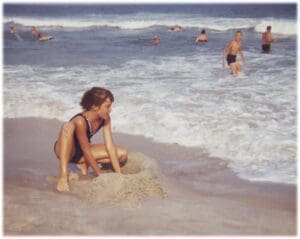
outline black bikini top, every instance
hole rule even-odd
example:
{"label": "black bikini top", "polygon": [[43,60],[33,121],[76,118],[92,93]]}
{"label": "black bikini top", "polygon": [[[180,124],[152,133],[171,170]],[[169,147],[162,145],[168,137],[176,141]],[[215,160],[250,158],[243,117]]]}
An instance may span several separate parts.
{"label": "black bikini top", "polygon": [[83,117],[85,121],[87,129],[87,131],[86,131],[88,139],[90,140],[94,134],[95,134],[102,128],[104,124],[104,120],[103,119],[99,126],[95,132],[93,132],[92,127],[90,123],[86,117],[81,113],[79,113],[77,114],[70,119],[70,121],[76,117],[79,116]]}

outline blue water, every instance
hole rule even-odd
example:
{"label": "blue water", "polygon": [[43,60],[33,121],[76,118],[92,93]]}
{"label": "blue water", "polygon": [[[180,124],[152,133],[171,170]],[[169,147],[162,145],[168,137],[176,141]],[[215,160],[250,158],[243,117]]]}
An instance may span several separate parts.
{"label": "blue water", "polygon": [[292,19],[296,19],[296,4],[155,4],[123,4],[117,5],[103,4],[99,5],[95,4],[86,5],[80,4],[69,5],[63,4],[46,4],[42,5],[36,4],[6,4],[4,7],[4,14],[8,16],[45,16],[59,17],[67,15],[68,16],[81,17],[82,15],[95,14],[106,14],[121,15],[141,13],[186,13],[190,15],[217,17],[227,17],[231,18],[235,17],[248,18],[246,17],[255,18],[261,18],[274,17]]}
{"label": "blue water", "polygon": [[[188,147],[193,146],[199,147],[211,154],[223,158],[242,177],[251,180],[262,180],[292,183],[296,182],[296,50],[297,29],[296,4],[239,4],[141,5],[33,5],[5,4],[4,9],[4,113],[5,117],[20,117],[33,116],[66,120],[80,110],[78,103],[84,91],[95,84],[111,89],[116,98],[112,114],[114,130],[132,134],[141,134],[160,142],[177,143]],[[247,63],[239,77],[232,77],[229,73],[229,68],[221,68],[221,59],[224,48],[232,39],[236,30],[243,30],[243,49]],[[261,54],[261,34],[268,25],[272,25],[273,35],[278,41],[272,45],[272,54]],[[30,34],[30,28],[34,24],[42,33],[54,35],[55,39],[47,42],[37,42]],[[202,29],[206,29],[210,40],[204,44],[195,44],[195,38]],[[19,41],[8,32],[11,25],[16,25],[23,41]],[[179,23],[183,28],[182,32],[168,32],[167,28]],[[160,37],[160,44],[155,47],[150,44],[154,33]]]}

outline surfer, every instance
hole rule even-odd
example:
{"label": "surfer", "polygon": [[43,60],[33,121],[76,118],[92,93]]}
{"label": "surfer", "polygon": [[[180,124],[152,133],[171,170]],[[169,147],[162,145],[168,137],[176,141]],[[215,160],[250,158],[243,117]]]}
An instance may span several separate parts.
{"label": "surfer", "polygon": [[271,43],[275,41],[274,40],[272,37],[271,28],[272,28],[271,26],[267,26],[267,27],[266,31],[262,34],[262,52],[265,53],[269,53],[271,49]]}
{"label": "surfer", "polygon": [[37,40],[42,41],[47,41],[53,39],[54,37],[50,35],[43,35],[36,29],[37,28],[33,26],[31,29],[31,34],[35,37],[36,37]]}
{"label": "surfer", "polygon": [[[68,180],[68,163],[74,163],[83,175],[88,175],[88,167],[90,166],[98,177],[103,172],[98,165],[98,163],[111,165],[116,173],[121,173],[120,163],[125,163],[127,159],[127,150],[115,145],[112,137],[111,126],[111,120],[109,115],[111,111],[111,106],[114,100],[113,94],[109,90],[99,87],[94,87],[84,93],[80,104],[83,108],[83,112],[77,114],[71,118],[69,122],[64,123],[61,128],[58,138],[54,145],[54,151],[57,157],[60,161],[60,174],[57,186],[57,191],[70,191]],[[93,135],[97,133],[102,127],[103,129],[104,144],[91,144],[90,141]]]}
{"label": "surfer", "polygon": [[242,59],[243,63],[244,66],[245,64],[245,59],[242,52],[242,33],[241,31],[237,31],[235,35],[235,39],[228,44],[224,51],[222,59],[222,64],[224,68],[225,66],[225,58],[226,56],[227,63],[231,70],[231,73],[234,75],[238,74],[241,70],[241,66],[240,65],[236,60],[237,54],[239,53]]}
{"label": "surfer", "polygon": [[207,42],[208,41],[208,37],[205,30],[203,29],[196,39],[195,42]]}

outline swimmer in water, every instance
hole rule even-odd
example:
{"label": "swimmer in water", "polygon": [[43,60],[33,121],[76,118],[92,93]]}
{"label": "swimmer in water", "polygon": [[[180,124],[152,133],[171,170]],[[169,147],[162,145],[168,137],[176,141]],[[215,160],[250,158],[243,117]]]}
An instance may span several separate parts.
{"label": "swimmer in water", "polygon": [[14,25],[13,27],[10,27],[10,34],[11,34],[17,38],[17,40],[22,41],[24,40],[20,37],[20,36],[17,31],[17,29]]}
{"label": "swimmer in water", "polygon": [[241,66],[240,65],[236,60],[237,54],[239,53],[242,59],[243,63],[244,66],[246,62],[242,52],[242,33],[241,31],[237,31],[235,35],[235,39],[228,44],[224,51],[222,59],[222,64],[224,68],[225,66],[225,58],[226,56],[227,63],[231,70],[231,73],[234,75],[238,74],[241,70]]}
{"label": "swimmer in water", "polygon": [[[59,135],[54,145],[54,152],[60,162],[60,176],[56,187],[58,191],[70,191],[68,179],[68,163],[74,163],[83,175],[88,175],[88,167],[90,166],[98,177],[103,171],[98,165],[98,163],[111,165],[115,173],[121,173],[120,164],[124,164],[127,159],[127,150],[114,144],[112,136],[111,127],[111,120],[110,116],[111,108],[114,98],[112,94],[109,90],[99,87],[94,87],[84,93],[80,104],[83,109],[83,111],[75,115],[67,122],[62,125]],[[91,139],[102,127],[103,129],[104,144],[91,144]]]}
{"label": "swimmer in water", "polygon": [[168,31],[174,32],[178,32],[182,31],[182,27],[178,25],[175,25],[175,26],[168,29]]}
{"label": "swimmer in water", "polygon": [[205,30],[203,29],[196,39],[195,42],[207,42],[208,41],[208,37]]}
{"label": "swimmer in water", "polygon": [[17,33],[17,29],[14,25],[13,27],[10,27],[10,33],[14,35],[15,34]]}
{"label": "swimmer in water", "polygon": [[160,41],[157,35],[154,35],[153,39],[152,40],[152,45],[156,46],[157,45],[161,42]]}
{"label": "swimmer in water", "polygon": [[47,41],[53,39],[54,39],[54,37],[50,35],[43,35],[39,32],[38,31],[36,28],[37,27],[32,27],[31,30],[31,34],[38,40],[42,42],[43,41]]}

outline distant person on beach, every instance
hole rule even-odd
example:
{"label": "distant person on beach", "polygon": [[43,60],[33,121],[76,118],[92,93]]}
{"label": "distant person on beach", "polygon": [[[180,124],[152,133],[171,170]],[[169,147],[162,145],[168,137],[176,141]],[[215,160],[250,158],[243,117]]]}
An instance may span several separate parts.
{"label": "distant person on beach", "polygon": [[203,29],[200,34],[201,35],[197,35],[199,36],[197,37],[195,42],[207,42],[208,41],[208,37],[205,30]]}
{"label": "distant person on beach", "polygon": [[267,26],[267,27],[266,31],[262,34],[262,52],[265,53],[269,53],[271,49],[271,43],[275,41],[274,40],[272,37],[271,28],[272,28],[271,26]]}
{"label": "distant person on beach", "polygon": [[20,36],[17,31],[17,29],[14,25],[13,27],[10,27],[10,34],[11,34],[17,38],[17,40],[22,41],[24,40],[20,37]]}
{"label": "distant person on beach", "polygon": [[241,66],[240,65],[237,61],[236,58],[238,53],[239,53],[242,59],[243,63],[244,66],[245,64],[245,59],[242,52],[242,33],[241,31],[237,31],[235,35],[235,39],[228,44],[224,51],[222,59],[222,64],[224,68],[225,66],[225,58],[226,56],[227,63],[231,70],[231,73],[234,75],[238,74],[241,70]]}
{"label": "distant person on beach", "polygon": [[157,45],[161,42],[160,41],[157,35],[154,35],[153,39],[152,40],[152,45],[156,46]]}
{"label": "distant person on beach", "polygon": [[[54,151],[57,157],[60,161],[60,174],[57,186],[57,191],[70,191],[68,180],[68,163],[74,163],[83,175],[88,175],[88,167],[90,166],[98,177],[103,171],[99,168],[98,163],[103,164],[110,164],[116,173],[121,173],[120,163],[124,163],[127,159],[127,150],[123,148],[116,146],[112,138],[111,125],[111,120],[109,115],[111,111],[111,106],[114,100],[113,94],[109,90],[98,87],[94,87],[84,93],[80,103],[83,109],[83,112],[77,114],[71,118],[69,122],[64,123],[61,128],[58,138],[54,145]],[[91,144],[90,141],[93,135],[97,133],[102,127],[103,129],[104,144]]]}
{"label": "distant person on beach", "polygon": [[168,29],[168,31],[174,32],[178,32],[182,31],[182,27],[178,25],[175,25],[175,26]]}
{"label": "distant person on beach", "polygon": [[54,37],[50,35],[43,35],[35,28],[37,27],[32,27],[31,29],[31,33],[37,40],[42,41],[47,41],[53,39]]}

